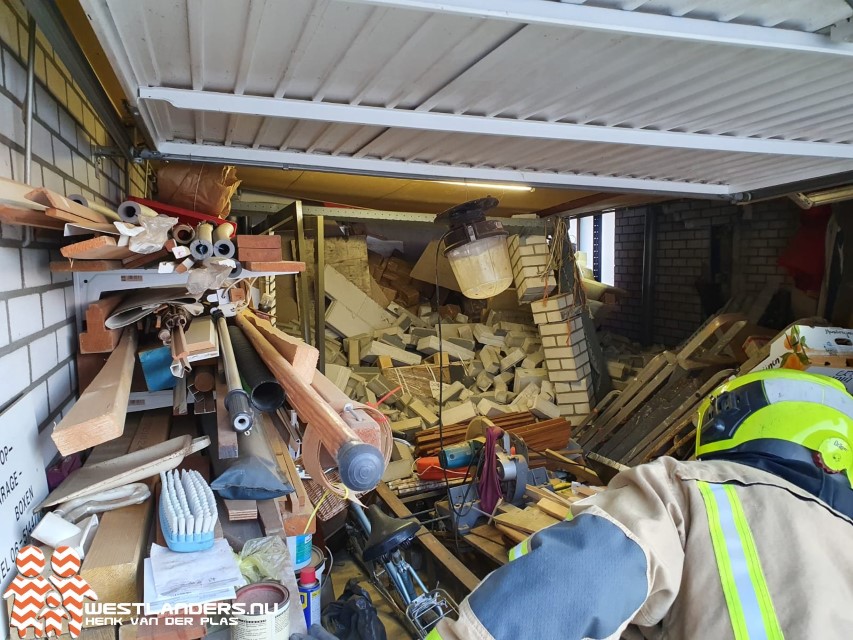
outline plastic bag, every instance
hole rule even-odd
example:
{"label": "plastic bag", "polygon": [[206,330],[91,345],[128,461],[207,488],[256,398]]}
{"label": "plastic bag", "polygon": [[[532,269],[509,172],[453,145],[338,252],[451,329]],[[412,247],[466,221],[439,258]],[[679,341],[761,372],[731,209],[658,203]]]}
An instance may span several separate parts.
{"label": "plastic bag", "polygon": [[175,162],[170,162],[157,170],[157,199],[166,203],[222,218],[227,217],[231,207],[231,198],[241,183],[236,176],[236,168],[231,165],[194,164]]}
{"label": "plastic bag", "polygon": [[248,583],[254,583],[266,580],[277,580],[288,571],[293,572],[292,566],[286,544],[279,536],[268,536],[270,537],[251,539],[246,542],[239,556],[239,570]]}
{"label": "plastic bag", "polygon": [[192,295],[199,297],[206,291],[219,289],[228,278],[236,263],[231,259],[210,259],[205,261],[203,266],[192,269],[189,273],[187,285],[188,292]]}
{"label": "plastic bag", "polygon": [[174,218],[162,215],[154,217],[141,216],[139,220],[139,225],[143,230],[130,237],[129,244],[129,249],[139,254],[150,254],[160,250],[169,238],[169,232],[172,227],[178,223],[178,218]]}
{"label": "plastic bag", "polygon": [[272,468],[267,462],[256,456],[248,456],[240,458],[214,480],[210,486],[215,491],[224,499],[240,500],[260,500],[276,498],[293,492],[293,488],[290,483],[283,480],[277,470]]}

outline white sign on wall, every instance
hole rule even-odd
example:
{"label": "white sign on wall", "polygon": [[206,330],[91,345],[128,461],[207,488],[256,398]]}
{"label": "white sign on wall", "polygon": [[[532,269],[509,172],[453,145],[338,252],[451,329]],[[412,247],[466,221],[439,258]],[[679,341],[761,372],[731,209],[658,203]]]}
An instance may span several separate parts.
{"label": "white sign on wall", "polygon": [[[33,514],[33,508],[42,502],[48,494],[47,481],[41,452],[39,448],[38,428],[31,396],[25,395],[0,415],[0,592],[4,591],[16,574],[15,559],[18,550],[27,544],[30,534],[40,518],[40,514]],[[0,638],[6,639],[9,635],[9,625],[5,603],[0,608]]]}

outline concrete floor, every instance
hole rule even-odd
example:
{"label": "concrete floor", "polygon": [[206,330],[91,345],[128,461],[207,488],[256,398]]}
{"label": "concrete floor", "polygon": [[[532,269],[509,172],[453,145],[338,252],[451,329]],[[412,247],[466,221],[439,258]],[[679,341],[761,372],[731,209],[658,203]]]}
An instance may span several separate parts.
{"label": "concrete floor", "polygon": [[341,550],[335,555],[333,569],[331,576],[336,598],[341,595],[349,579],[356,578],[361,586],[368,592],[381,620],[385,627],[388,640],[411,640],[412,637],[395,616],[391,607],[370,582],[367,576],[347,552]]}

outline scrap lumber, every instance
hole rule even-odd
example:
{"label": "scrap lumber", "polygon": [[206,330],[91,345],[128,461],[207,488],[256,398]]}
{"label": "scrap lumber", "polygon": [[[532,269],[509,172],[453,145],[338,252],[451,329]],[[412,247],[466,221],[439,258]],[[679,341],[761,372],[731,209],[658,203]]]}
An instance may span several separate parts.
{"label": "scrap lumber", "polygon": [[260,417],[262,430],[276,463],[283,474],[293,487],[294,491],[286,496],[274,499],[281,520],[281,524],[286,536],[300,535],[306,533],[312,533],[316,531],[316,524],[315,519],[311,518],[313,507],[303,483],[296,468],[288,448],[280,434],[268,416],[263,413]]}
{"label": "scrap lumber", "polygon": [[66,223],[81,227],[93,232],[98,232],[118,236],[119,232],[113,224],[92,221],[90,220],[57,208],[48,208],[44,210],[44,215],[54,222],[62,224]]}
{"label": "scrap lumber", "polygon": [[43,212],[23,207],[19,207],[4,203],[0,200],[0,221],[8,224],[19,225],[62,231],[64,228],[64,223],[59,220],[52,219]]}
{"label": "scrap lumber", "polygon": [[58,209],[67,212],[85,220],[98,223],[107,223],[111,221],[101,213],[71,200],[46,188],[37,188],[26,195],[27,199],[31,200],[47,207]]}
{"label": "scrap lumber", "polygon": [[118,344],[122,334],[122,329],[105,329],[105,323],[107,318],[122,300],[122,296],[114,295],[97,301],[90,304],[85,313],[85,329],[79,336],[79,352],[84,354],[99,353],[108,353],[114,351]]}
{"label": "scrap lumber", "polygon": [[118,246],[115,237],[103,235],[86,240],[67,245],[61,248],[60,252],[63,257],[76,260],[121,260],[128,257],[137,255],[128,248],[123,246]]}
{"label": "scrap lumber", "polygon": [[[139,573],[142,569],[142,561],[148,551],[148,538],[153,518],[155,500],[151,498],[140,504],[102,513],[100,525],[82,565],[81,575],[93,588],[102,602],[139,602],[141,597]],[[169,431],[169,411],[144,413],[138,428],[125,453],[130,454],[167,440]],[[147,481],[152,489],[160,479],[154,476]]]}
{"label": "scrap lumber", "polygon": [[135,360],[137,339],[135,327],[128,327],[118,345],[109,358],[106,364],[68,413],[54,429],[51,437],[62,455],[68,455],[105,442],[121,435],[123,431]]}
{"label": "scrap lumber", "polygon": [[268,321],[247,310],[241,313],[241,317],[254,326],[263,336],[292,366],[300,378],[309,385],[313,380],[319,358],[319,350],[297,338],[291,336],[275,327]]}
{"label": "scrap lumber", "polygon": [[222,499],[227,512],[229,521],[254,520],[258,518],[258,503],[254,500],[238,500]]}
{"label": "scrap lumber", "polygon": [[[495,523],[507,526],[530,535],[540,530],[559,522],[559,520],[538,509],[534,506],[528,506],[523,509],[515,508],[506,510],[504,513],[497,514],[494,518]],[[511,505],[502,505],[498,507],[499,511]]]}

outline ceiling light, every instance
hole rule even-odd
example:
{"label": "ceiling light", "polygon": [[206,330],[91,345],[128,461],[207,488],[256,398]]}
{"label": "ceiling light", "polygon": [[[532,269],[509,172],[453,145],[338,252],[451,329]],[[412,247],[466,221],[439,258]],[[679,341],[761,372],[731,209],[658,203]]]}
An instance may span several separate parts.
{"label": "ceiling light", "polygon": [[817,206],[846,200],[853,199],[853,185],[841,187],[813,192],[791,194],[790,198],[802,208],[807,209]]}
{"label": "ceiling light", "polygon": [[506,290],[513,280],[507,244],[507,233],[499,221],[487,220],[484,213],[498,205],[498,199],[487,197],[460,204],[436,216],[436,222],[449,221],[451,230],[444,236],[445,254],[464,296],[471,299],[483,299],[492,297]]}
{"label": "ceiling light", "polygon": [[457,186],[478,188],[491,189],[498,191],[511,191],[532,192],[536,189],[532,187],[524,185],[508,184],[488,183],[457,181],[435,181],[442,184]]}

